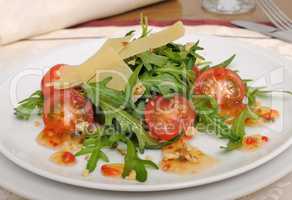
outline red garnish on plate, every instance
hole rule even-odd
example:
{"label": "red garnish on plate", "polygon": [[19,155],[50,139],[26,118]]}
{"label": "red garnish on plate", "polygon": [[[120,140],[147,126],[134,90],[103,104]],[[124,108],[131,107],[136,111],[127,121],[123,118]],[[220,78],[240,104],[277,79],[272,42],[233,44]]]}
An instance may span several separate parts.
{"label": "red garnish on plate", "polygon": [[262,136],[261,138],[264,142],[268,142],[269,140],[270,139],[266,136]]}
{"label": "red garnish on plate", "polygon": [[76,157],[70,152],[65,151],[62,156],[62,159],[65,164],[71,164],[75,162],[76,161]]}
{"label": "red garnish on plate", "polygon": [[105,164],[101,166],[101,171],[104,176],[119,177],[121,176],[123,171],[124,165],[119,163],[114,163],[116,164]]}
{"label": "red garnish on plate", "polygon": [[256,138],[252,137],[253,136],[248,136],[245,141],[246,144],[248,145],[252,145],[257,143],[257,142]]}

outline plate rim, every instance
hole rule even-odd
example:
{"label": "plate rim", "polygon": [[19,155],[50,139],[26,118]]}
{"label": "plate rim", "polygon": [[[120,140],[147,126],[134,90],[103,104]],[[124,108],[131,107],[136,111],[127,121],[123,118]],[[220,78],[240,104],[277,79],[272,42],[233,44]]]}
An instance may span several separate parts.
{"label": "plate rim", "polygon": [[[283,170],[284,169],[278,170],[278,171],[277,175],[273,176],[268,176],[264,175],[263,178],[267,178],[263,181],[261,178],[260,184],[252,184],[255,186],[249,185],[249,186],[253,188],[244,187],[243,190],[236,191],[236,193],[231,194],[227,194],[227,196],[223,197],[222,200],[231,199],[235,199],[240,198],[257,191],[270,185],[292,172],[292,167],[289,165],[279,165],[285,169]],[[0,180],[0,186],[5,189],[18,195],[29,199],[32,198],[37,198],[37,196],[33,196],[34,192],[29,192],[30,194],[24,191],[21,186],[21,191],[11,186],[9,186],[5,180],[1,182],[1,178]],[[0,156],[0,160],[3,159],[3,158],[8,160],[14,167],[19,168],[19,169],[24,171],[30,175],[28,176],[35,176],[37,179],[51,182],[52,183],[62,184],[62,186],[69,187],[76,187],[74,186],[60,183],[46,178],[30,172],[30,171],[26,170],[19,166],[18,166],[7,158],[2,154],[2,158]],[[260,170],[261,167],[265,167],[269,165],[274,165],[275,163],[279,163],[278,160],[277,161],[272,159],[272,160],[264,165],[261,166],[253,171],[246,172],[249,177],[249,173],[254,173],[258,172],[255,170]],[[228,180],[224,180],[219,182],[214,183],[215,185],[218,184],[228,184]],[[284,155],[282,153],[281,155],[279,155],[283,157],[276,157],[275,159],[285,159]],[[235,179],[239,179],[243,176],[236,176],[238,177],[233,177],[232,176],[231,181]],[[110,191],[96,190],[92,190],[95,192],[108,192]],[[286,150],[292,152],[292,147],[291,147]],[[84,188],[80,187],[80,190],[86,190],[86,188]],[[256,174],[262,174],[263,170]],[[15,183],[11,185],[15,186]],[[202,186],[204,187],[208,187],[208,185],[206,186]],[[181,190],[176,190],[179,191],[183,191]],[[286,156],[287,157],[288,153]]]}
{"label": "plate rim", "polygon": [[[85,188],[105,190],[110,191],[120,191],[135,192],[158,191],[162,191],[178,189],[200,186],[228,179],[229,178],[240,175],[253,169],[269,161],[277,156],[283,152],[287,149],[292,145],[292,135],[288,140],[279,147],[267,154],[263,157],[252,162],[252,163],[244,165],[229,172],[200,179],[191,181],[192,180],[177,183],[163,184],[156,185],[134,184],[129,185],[129,184],[122,185],[106,183],[91,182],[83,180],[74,179],[59,175],[51,173],[45,170],[38,168],[31,164],[25,162],[21,159],[17,157],[0,143],[0,152],[8,159],[14,163],[22,168],[38,175],[45,178],[62,183],[76,186]],[[214,38],[222,40],[229,40],[236,41],[236,45],[238,45],[244,48],[248,47],[257,49],[262,51],[255,51],[256,53],[265,54],[270,54],[272,51],[275,57],[275,52],[252,44],[245,45],[240,41],[234,39],[226,38],[222,38],[215,36],[200,34],[189,34],[184,37],[189,37],[193,35],[198,36],[202,35],[207,38]],[[280,60],[285,62],[292,63],[291,61],[287,59],[283,56],[276,52],[276,56],[281,59]]]}

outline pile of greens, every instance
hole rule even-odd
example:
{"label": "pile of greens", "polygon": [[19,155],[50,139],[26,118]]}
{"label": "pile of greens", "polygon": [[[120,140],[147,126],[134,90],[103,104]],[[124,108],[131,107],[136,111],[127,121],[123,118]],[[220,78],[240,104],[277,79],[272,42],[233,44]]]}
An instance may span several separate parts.
{"label": "pile of greens", "polygon": [[[151,161],[139,158],[138,152],[143,153],[145,149],[160,149],[164,146],[172,143],[181,137],[180,135],[170,141],[161,143],[148,135],[147,128],[144,123],[144,108],[149,98],[158,94],[168,98],[178,94],[183,95],[191,101],[196,109],[197,119],[195,126],[198,130],[204,132],[208,131],[213,133],[217,136],[228,141],[228,145],[224,148],[227,152],[241,147],[243,139],[245,135],[245,120],[248,118],[256,119],[257,117],[248,107],[253,106],[257,97],[270,92],[257,88],[248,88],[247,96],[249,105],[240,115],[230,126],[225,123],[225,118],[219,115],[219,109],[216,100],[210,96],[193,94],[194,82],[196,78],[196,74],[193,70],[194,65],[198,67],[203,71],[216,66],[227,67],[234,60],[235,55],[215,66],[211,66],[209,62],[204,62],[204,59],[198,52],[204,49],[197,43],[183,45],[172,43],[166,45],[137,55],[124,60],[133,71],[133,72],[124,91],[118,91],[107,87],[107,83],[111,80],[111,76],[99,82],[83,84],[82,87],[84,94],[95,106],[96,113],[101,121],[102,127],[98,127],[93,132],[85,131],[86,137],[82,148],[75,156],[89,155],[87,170],[92,173],[96,168],[99,161],[109,162],[109,159],[103,151],[106,148],[114,148],[121,143],[127,145],[127,152],[124,159],[124,168],[123,177],[127,177],[133,169],[136,173],[136,179],[142,182],[147,179],[147,174],[146,167],[151,167],[158,170],[157,165]],[[20,102],[17,108],[15,108],[15,114],[18,119],[28,120],[36,110],[41,114],[43,103],[43,99],[41,91],[37,91],[28,98]],[[134,101],[132,97],[133,91],[137,84],[141,84],[145,87],[145,91],[137,101]],[[147,18],[142,18],[141,23],[142,29],[142,33],[140,37],[146,37],[149,33]],[[131,31],[127,35],[135,33]]]}

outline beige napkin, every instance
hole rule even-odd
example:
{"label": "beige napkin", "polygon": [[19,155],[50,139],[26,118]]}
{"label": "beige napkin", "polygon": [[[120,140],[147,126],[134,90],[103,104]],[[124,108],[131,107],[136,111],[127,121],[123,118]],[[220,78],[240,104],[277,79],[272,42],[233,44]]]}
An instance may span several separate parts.
{"label": "beige napkin", "polygon": [[70,26],[90,20],[101,18],[125,12],[139,7],[158,2],[163,0],[0,0],[0,45],[10,43],[18,40],[59,29]]}

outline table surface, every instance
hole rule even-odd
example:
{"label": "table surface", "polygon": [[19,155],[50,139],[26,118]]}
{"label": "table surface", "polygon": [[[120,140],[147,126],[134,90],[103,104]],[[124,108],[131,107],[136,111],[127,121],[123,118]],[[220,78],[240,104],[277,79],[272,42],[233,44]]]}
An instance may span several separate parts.
{"label": "table surface", "polygon": [[[163,2],[152,5],[147,7],[141,8],[119,15],[108,18],[106,18],[110,20],[123,21],[131,20],[139,18],[141,12],[145,14],[151,20],[165,20],[188,19],[212,19],[229,20],[240,19],[258,21],[268,21],[268,19],[261,10],[258,6],[256,9],[248,13],[239,15],[220,15],[211,13],[204,10],[201,6],[200,0],[168,0]],[[292,18],[292,2],[289,0],[274,0],[279,6],[288,16]]]}

